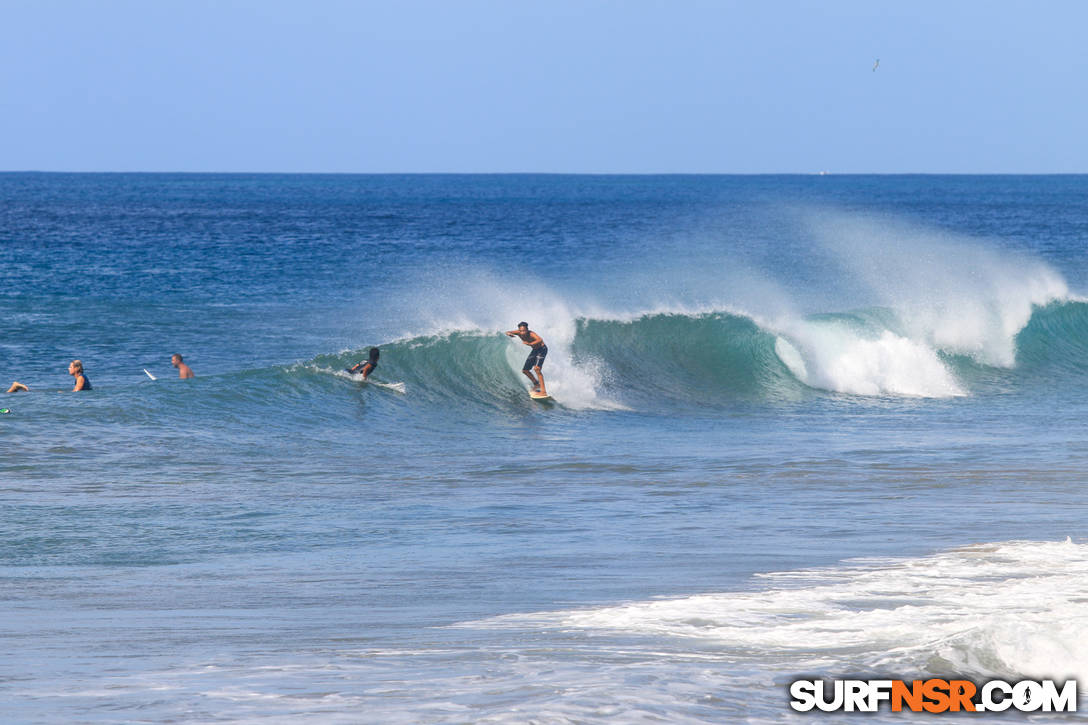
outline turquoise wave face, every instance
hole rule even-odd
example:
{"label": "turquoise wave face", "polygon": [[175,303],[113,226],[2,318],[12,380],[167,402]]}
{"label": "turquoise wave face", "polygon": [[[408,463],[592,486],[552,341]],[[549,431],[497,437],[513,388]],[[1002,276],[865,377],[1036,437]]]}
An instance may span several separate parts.
{"label": "turquoise wave face", "polygon": [[726,313],[709,313],[700,315],[658,314],[644,316],[629,322],[601,320],[580,320],[573,348],[575,359],[601,362],[610,371],[612,384],[631,391],[630,397],[645,402],[671,401],[689,405],[717,404],[731,400],[773,399],[790,398],[803,394],[804,389],[777,357],[775,350],[775,336],[747,317]]}
{"label": "turquoise wave face", "polygon": [[[569,345],[552,343],[543,371],[558,402],[576,407],[637,408],[656,403],[691,406],[717,405],[732,400],[772,399],[802,394],[804,390],[774,353],[775,336],[746,317],[722,313],[698,315],[654,314],[627,321],[591,319],[577,319],[574,338]],[[498,333],[464,332],[418,337],[382,345],[382,363],[375,377],[404,383],[413,398],[426,402],[503,408],[523,397],[527,382],[520,372],[526,349]],[[317,357],[307,364],[313,369],[336,373],[365,356],[365,351]]]}
{"label": "turquoise wave face", "polygon": [[1017,366],[1025,377],[1057,376],[1061,378],[1080,377],[1088,373],[1088,303],[1079,301],[1053,303],[1036,310],[1027,326],[1016,336],[1017,352]]}
{"label": "turquoise wave face", "polygon": [[[739,402],[781,402],[828,394],[928,397],[993,394],[1088,374],[1088,304],[1071,300],[1036,308],[1027,325],[1012,338],[1016,357],[1012,366],[990,364],[982,355],[954,347],[944,348],[929,335],[918,335],[901,315],[887,308],[820,314],[781,323],[759,323],[749,316],[728,312],[647,314],[629,320],[581,318],[575,321],[573,340],[552,346],[544,370],[557,399],[574,407],[615,407],[650,411],[662,405],[683,408],[712,408]],[[381,345],[382,359],[374,381],[401,384],[415,402],[499,409],[521,404],[526,383],[519,371],[526,350],[501,334],[476,330],[408,338]],[[365,350],[318,356],[304,365],[305,374],[318,372],[350,377],[343,371],[366,356]]]}

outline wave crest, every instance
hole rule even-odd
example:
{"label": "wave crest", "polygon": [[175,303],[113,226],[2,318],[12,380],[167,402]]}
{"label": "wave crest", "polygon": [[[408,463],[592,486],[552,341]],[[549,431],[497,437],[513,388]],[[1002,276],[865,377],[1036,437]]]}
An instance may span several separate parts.
{"label": "wave crest", "polygon": [[[1022,329],[998,333],[1016,353],[1010,367],[966,352],[960,344],[942,348],[931,330],[916,331],[920,323],[885,307],[769,322],[733,310],[690,313],[656,312],[625,319],[579,318],[562,326],[565,334],[545,335],[550,351],[544,369],[549,391],[562,406],[574,409],[656,408],[665,405],[698,408],[748,401],[789,401],[821,391],[847,395],[948,398],[986,389],[987,381],[999,379],[1025,385],[1056,373],[1082,375],[1088,372],[1088,302],[1066,301],[1035,308]],[[514,400],[524,403],[526,383],[520,372],[527,349],[498,332],[474,329],[413,337],[385,344],[377,379],[405,383],[415,398],[444,404],[453,399],[487,407],[508,407]],[[310,367],[339,371],[363,356],[356,352],[316,357]]]}

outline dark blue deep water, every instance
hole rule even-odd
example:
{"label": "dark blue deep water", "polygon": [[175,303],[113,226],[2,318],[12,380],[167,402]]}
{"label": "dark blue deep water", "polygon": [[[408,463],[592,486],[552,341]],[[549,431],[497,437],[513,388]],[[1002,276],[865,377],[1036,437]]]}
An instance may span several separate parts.
{"label": "dark blue deep water", "polygon": [[[9,722],[776,722],[790,719],[787,684],[798,676],[1088,677],[1088,176],[408,176],[0,174],[0,383],[23,382],[31,391],[0,396],[0,708]],[[525,319],[550,347],[543,370],[553,402],[530,401],[520,368],[528,348],[502,334]],[[380,366],[368,384],[343,371],[380,345]],[[95,389],[72,394],[67,365],[80,358]],[[169,359],[182,353],[197,377],[179,381]]]}

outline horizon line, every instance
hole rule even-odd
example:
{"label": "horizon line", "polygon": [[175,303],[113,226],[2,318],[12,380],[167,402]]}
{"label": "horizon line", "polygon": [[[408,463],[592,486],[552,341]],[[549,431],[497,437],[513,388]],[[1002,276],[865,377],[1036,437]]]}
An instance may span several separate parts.
{"label": "horizon line", "polygon": [[15,170],[0,170],[0,174],[42,174],[73,175],[77,174],[146,175],[240,175],[255,176],[259,175],[338,176],[751,176],[969,176],[1079,176],[1088,175],[1088,171],[1064,172],[1038,171],[1027,172],[987,171],[970,172],[959,171],[796,171],[740,172],[689,172],[681,171],[657,172],[517,171],[181,171],[146,170],[55,170],[19,169]]}

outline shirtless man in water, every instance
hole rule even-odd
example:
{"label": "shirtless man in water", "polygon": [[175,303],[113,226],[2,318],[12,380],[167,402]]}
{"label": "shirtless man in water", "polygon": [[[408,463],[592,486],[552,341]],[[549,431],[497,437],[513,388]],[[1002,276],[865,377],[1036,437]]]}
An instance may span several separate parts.
{"label": "shirtless man in water", "polygon": [[181,354],[173,354],[171,360],[171,364],[179,370],[179,378],[186,379],[195,377],[195,375],[190,367],[183,362],[183,358]]}
{"label": "shirtless man in water", "polygon": [[530,330],[527,322],[520,322],[516,330],[505,332],[507,336],[520,338],[522,343],[532,348],[522,370],[532,383],[534,392],[538,392],[547,396],[545,384],[541,371],[548,349],[540,335]]}

